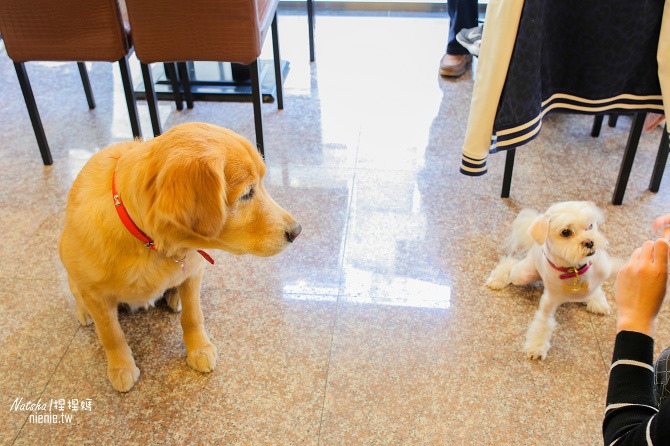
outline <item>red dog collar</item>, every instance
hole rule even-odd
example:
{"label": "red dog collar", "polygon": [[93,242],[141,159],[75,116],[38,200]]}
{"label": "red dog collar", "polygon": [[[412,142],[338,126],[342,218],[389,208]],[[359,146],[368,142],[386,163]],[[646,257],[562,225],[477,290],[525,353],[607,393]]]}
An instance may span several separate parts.
{"label": "red dog collar", "polygon": [[586,273],[590,267],[592,263],[590,261],[586,264],[578,268],[574,267],[560,267],[551,262],[545,253],[545,257],[550,265],[555,269],[566,274],[560,274],[559,279],[563,280],[571,278],[576,278]]}
{"label": "red dog collar", "polygon": [[[143,243],[145,247],[157,251],[157,249],[152,239],[145,234],[134,222],[127,211],[116,188],[115,180],[116,170],[114,170],[112,178],[112,190],[115,208],[122,222],[129,232]],[[214,264],[214,260],[209,254],[202,250],[197,250],[197,252],[211,264]]]}

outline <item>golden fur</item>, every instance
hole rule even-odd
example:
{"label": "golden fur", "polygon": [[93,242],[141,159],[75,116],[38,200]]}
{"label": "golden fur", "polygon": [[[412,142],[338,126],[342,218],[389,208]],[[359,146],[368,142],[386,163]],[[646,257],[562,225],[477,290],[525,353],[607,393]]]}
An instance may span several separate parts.
{"label": "golden fur", "polygon": [[[61,259],[68,273],[69,284],[75,299],[77,316],[83,326],[93,322],[107,356],[109,379],[116,390],[125,392],[131,389],[139,377],[139,372],[118,321],[116,308],[122,303],[135,307],[146,306],[165,294],[170,307],[176,311],[183,307],[181,318],[188,365],[202,372],[212,371],[216,363],[216,349],[205,332],[200,304],[200,290],[205,261],[196,249],[219,249],[234,253],[267,256],[277,254],[300,233],[301,228],[290,214],[276,204],[263,187],[264,163],[257,151],[246,139],[229,130],[202,123],[189,123],[180,125],[147,142],[135,141],[110,146],[93,155],[76,178],[69,194],[65,224],[59,247]],[[158,251],[149,250],[125,228],[115,208],[111,187],[115,169],[117,190],[133,222],[155,242]]]}

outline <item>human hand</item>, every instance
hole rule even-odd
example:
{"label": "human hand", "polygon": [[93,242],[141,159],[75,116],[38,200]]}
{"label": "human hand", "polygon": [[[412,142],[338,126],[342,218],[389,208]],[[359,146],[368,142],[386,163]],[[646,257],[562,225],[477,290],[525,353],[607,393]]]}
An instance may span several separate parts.
{"label": "human hand", "polygon": [[665,120],[665,115],[663,114],[651,113],[647,113],[644,124],[644,130],[648,132],[654,130],[657,126],[662,125]]}
{"label": "human hand", "polygon": [[670,214],[666,214],[655,219],[652,223],[653,230],[660,233],[660,237],[670,240]]}
{"label": "human hand", "polygon": [[653,337],[656,319],[666,293],[668,274],[668,264],[669,242],[664,239],[659,239],[655,242],[646,241],[641,248],[636,249],[626,264],[622,267],[617,276],[615,291],[615,299],[618,305],[617,324],[617,333],[623,330],[639,332]]}

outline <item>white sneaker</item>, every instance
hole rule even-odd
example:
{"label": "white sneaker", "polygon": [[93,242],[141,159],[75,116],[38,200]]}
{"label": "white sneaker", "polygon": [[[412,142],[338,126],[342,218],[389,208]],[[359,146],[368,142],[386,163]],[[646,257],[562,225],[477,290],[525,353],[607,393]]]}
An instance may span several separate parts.
{"label": "white sneaker", "polygon": [[481,41],[483,29],[483,25],[476,26],[478,27],[467,29],[462,29],[456,36],[456,40],[474,56],[479,56],[479,53],[481,45]]}

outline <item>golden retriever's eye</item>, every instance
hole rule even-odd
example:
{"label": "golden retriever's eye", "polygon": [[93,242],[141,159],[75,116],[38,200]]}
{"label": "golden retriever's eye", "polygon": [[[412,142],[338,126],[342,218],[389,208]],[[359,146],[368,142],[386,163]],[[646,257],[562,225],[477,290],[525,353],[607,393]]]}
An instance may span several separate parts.
{"label": "golden retriever's eye", "polygon": [[571,236],[573,234],[571,230],[566,228],[567,229],[563,229],[560,234],[561,236],[566,238]]}
{"label": "golden retriever's eye", "polygon": [[252,186],[247,193],[241,196],[240,199],[241,200],[246,201],[251,199],[254,195],[255,194],[254,187]]}

